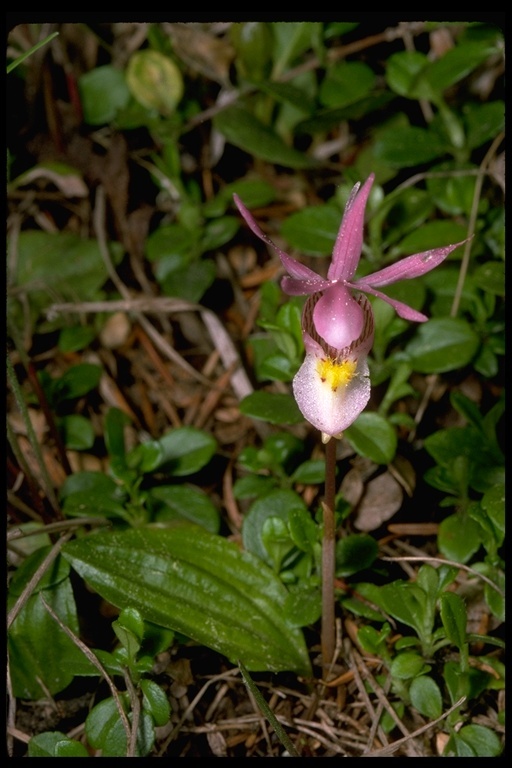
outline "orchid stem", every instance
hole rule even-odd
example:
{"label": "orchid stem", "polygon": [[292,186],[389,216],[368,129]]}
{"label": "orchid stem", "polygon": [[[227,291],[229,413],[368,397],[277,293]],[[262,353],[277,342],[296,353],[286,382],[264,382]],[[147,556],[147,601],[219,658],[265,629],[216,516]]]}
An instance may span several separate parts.
{"label": "orchid stem", "polygon": [[326,465],[325,488],[325,495],[323,507],[323,519],[324,525],[322,551],[322,612],[321,641],[323,673],[325,678],[329,667],[333,661],[335,646],[334,586],[335,570],[335,489],[336,457],[336,438],[331,438],[326,445],[325,459]]}

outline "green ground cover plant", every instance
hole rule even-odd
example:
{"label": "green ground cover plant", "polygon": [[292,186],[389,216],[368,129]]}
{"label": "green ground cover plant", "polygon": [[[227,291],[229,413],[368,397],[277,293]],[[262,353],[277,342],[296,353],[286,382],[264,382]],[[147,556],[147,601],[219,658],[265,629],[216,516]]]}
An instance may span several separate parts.
{"label": "green ground cover plant", "polygon": [[[285,21],[16,24],[7,40],[7,374],[8,748],[10,757],[335,756],[495,757],[504,753],[505,455],[504,33],[502,20],[374,21]],[[341,429],[315,416],[324,404],[319,388],[304,394],[304,369],[341,392]],[[332,332],[353,311],[365,324],[340,346],[353,356],[332,357]],[[331,315],[314,310],[326,295],[349,296]],[[352,389],[365,388],[365,401],[343,422]],[[352,254],[353,270],[335,265],[341,251]],[[320,363],[307,363],[316,349],[330,344]]]}

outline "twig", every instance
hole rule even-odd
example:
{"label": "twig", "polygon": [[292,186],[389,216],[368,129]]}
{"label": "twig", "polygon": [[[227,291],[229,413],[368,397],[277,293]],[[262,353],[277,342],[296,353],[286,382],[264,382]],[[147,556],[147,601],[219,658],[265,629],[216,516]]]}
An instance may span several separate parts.
{"label": "twig", "polygon": [[62,547],[71,537],[71,532],[61,537],[53,546],[43,561],[37,569],[27,584],[8,615],[7,620],[7,629],[9,629],[32,594],[35,588],[48,568],[56,558]]}
{"label": "twig", "polygon": [[7,354],[7,371],[9,383],[24,422],[30,442],[32,448],[36,457],[44,484],[44,489],[47,497],[56,515],[61,518],[60,509],[48,471],[42,453],[41,449],[34,431],[15,371],[9,356]]}
{"label": "twig", "polygon": [[449,716],[453,712],[461,706],[465,702],[467,697],[463,695],[457,702],[438,718],[404,737],[383,748],[374,751],[370,753],[363,754],[362,757],[379,757],[390,754],[398,749],[408,741],[414,739],[427,731]]}
{"label": "twig", "polygon": [[436,562],[442,565],[450,565],[467,572],[483,580],[501,596],[504,597],[503,591],[490,579],[483,574],[466,565],[453,561],[435,557],[421,556],[400,556],[396,557],[382,557],[378,559],[392,562],[409,561],[432,562]]}
{"label": "twig", "polygon": [[468,270],[471,246],[471,239],[475,233],[478,210],[484,176],[492,158],[495,154],[498,147],[504,139],[504,134],[500,133],[494,140],[491,145],[478,169],[468,227],[468,239],[464,247],[463,257],[461,263],[458,280],[450,313],[450,317],[456,317],[458,311],[465,279]]}
{"label": "twig", "polygon": [[99,660],[91,650],[67,627],[49,605],[42,594],[39,594],[44,607],[49,614],[56,622],[62,630],[70,639],[82,652],[92,665],[96,668],[107,683],[111,692],[127,737],[127,745],[131,745],[131,727],[123,707],[119,693],[108,673]]}

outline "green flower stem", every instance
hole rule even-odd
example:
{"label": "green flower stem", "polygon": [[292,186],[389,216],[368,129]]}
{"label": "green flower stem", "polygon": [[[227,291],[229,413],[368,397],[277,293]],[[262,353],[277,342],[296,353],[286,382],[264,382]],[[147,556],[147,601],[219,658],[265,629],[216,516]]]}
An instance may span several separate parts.
{"label": "green flower stem", "polygon": [[324,677],[333,661],[335,646],[334,593],[335,563],[335,484],[336,462],[336,438],[331,438],[326,445],[325,460],[326,464],[325,487],[325,494],[323,508],[323,521],[324,525],[322,551],[322,614],[321,637],[322,659]]}

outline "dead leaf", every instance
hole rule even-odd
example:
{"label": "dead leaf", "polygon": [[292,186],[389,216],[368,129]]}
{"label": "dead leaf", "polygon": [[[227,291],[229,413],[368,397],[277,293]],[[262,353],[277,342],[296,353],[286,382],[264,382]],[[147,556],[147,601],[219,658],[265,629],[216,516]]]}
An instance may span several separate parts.
{"label": "dead leaf", "polygon": [[219,757],[227,757],[227,748],[226,741],[223,735],[220,731],[214,731],[212,732],[207,732],[206,736],[209,746],[212,751],[213,755]]}
{"label": "dead leaf", "polygon": [[178,57],[194,70],[222,84],[229,84],[229,69],[234,57],[234,50],[227,39],[220,39],[204,31],[195,24],[187,23],[170,23],[165,25],[166,31],[168,31],[172,40],[173,47]]}
{"label": "dead leaf", "polygon": [[401,506],[403,495],[400,484],[394,479],[390,472],[386,471],[369,482],[357,510],[354,526],[359,530],[367,532],[375,530],[396,513]]}

